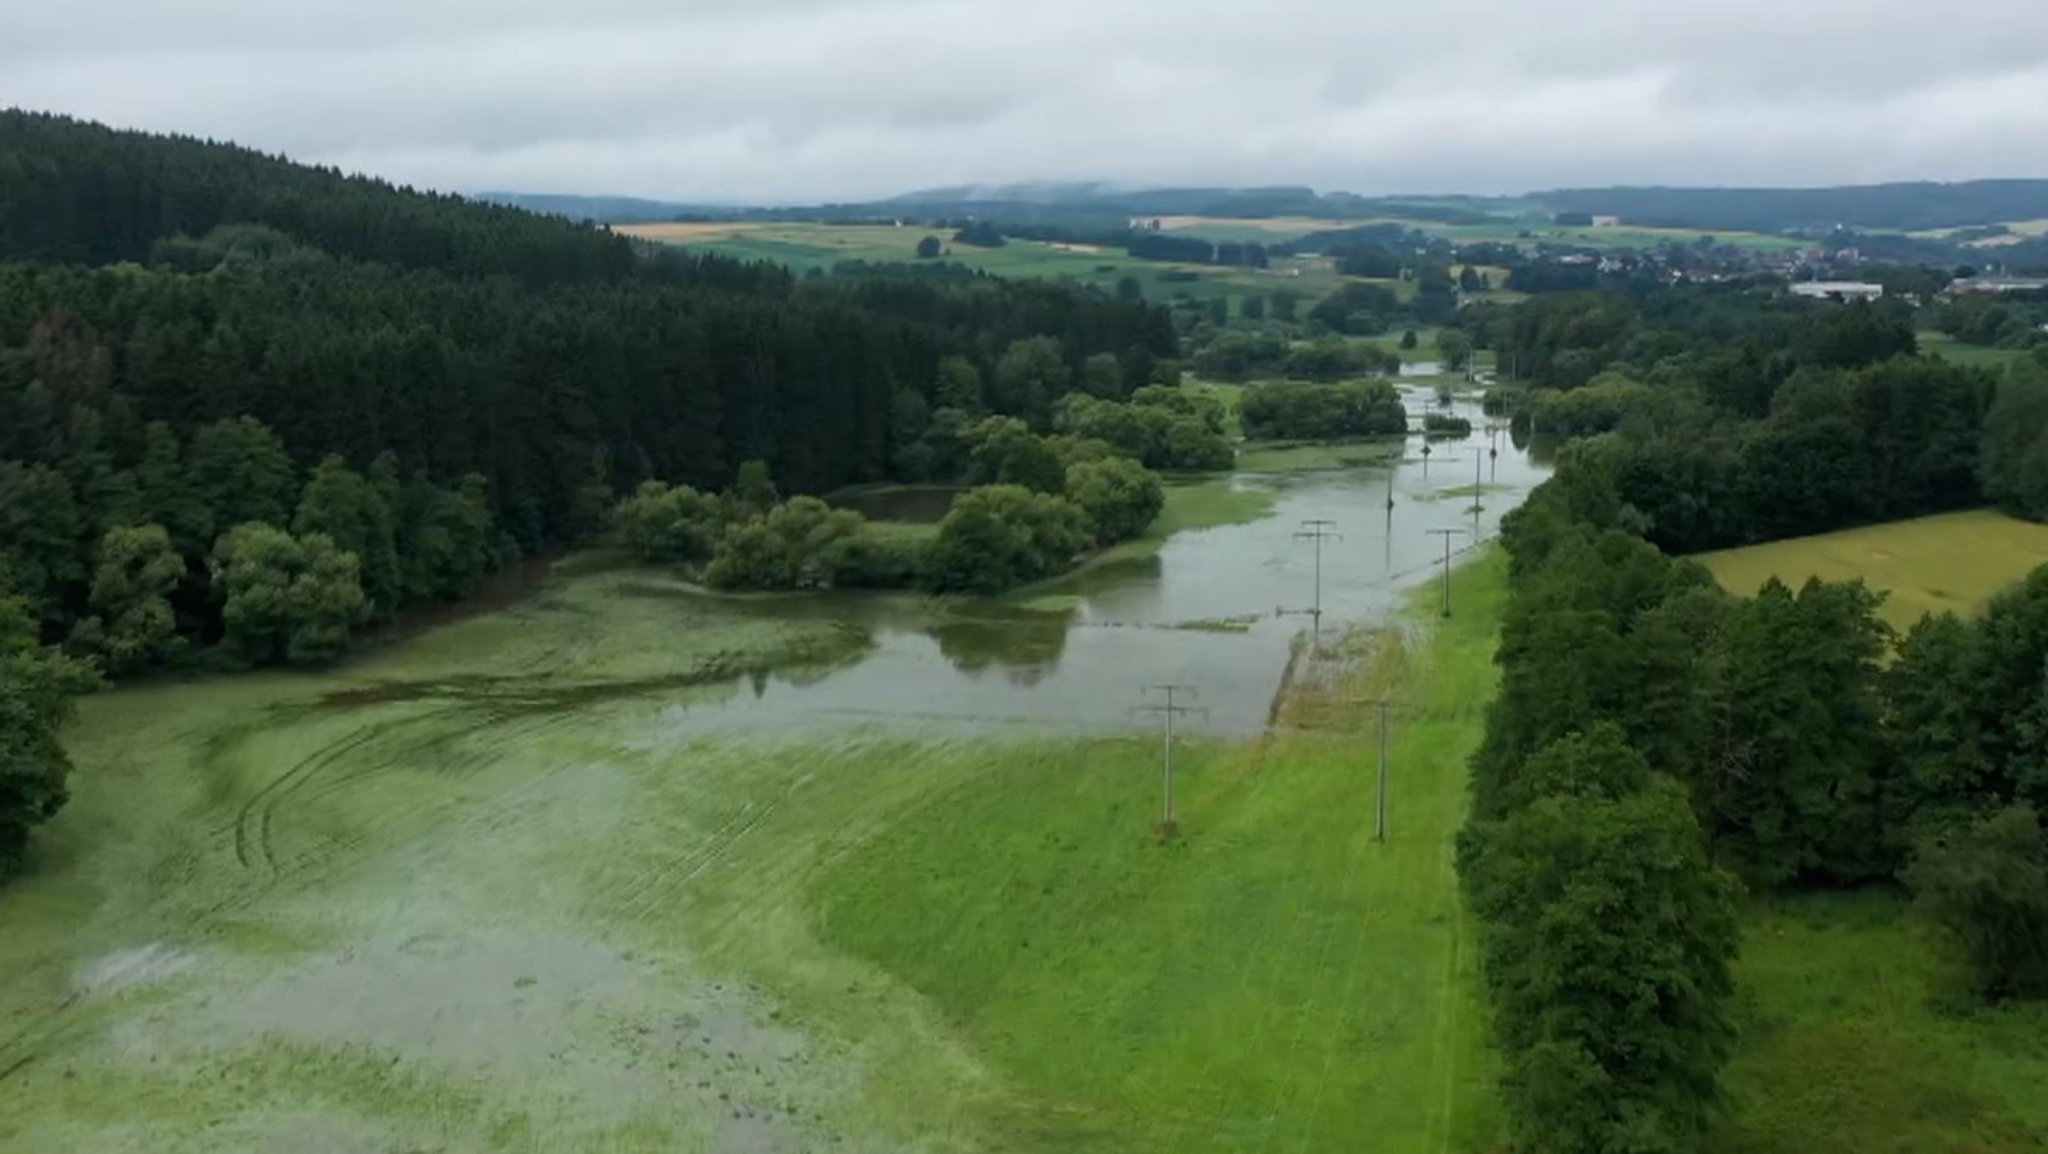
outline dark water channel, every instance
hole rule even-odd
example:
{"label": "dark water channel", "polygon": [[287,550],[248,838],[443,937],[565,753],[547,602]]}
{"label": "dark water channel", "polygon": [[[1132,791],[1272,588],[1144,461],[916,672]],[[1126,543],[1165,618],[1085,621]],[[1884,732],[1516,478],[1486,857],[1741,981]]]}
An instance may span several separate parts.
{"label": "dark water channel", "polygon": [[[1309,628],[1309,616],[1275,614],[1312,608],[1316,586],[1315,545],[1296,536],[1307,520],[1332,520],[1337,538],[1322,546],[1321,598],[1325,633],[1385,618],[1411,589],[1442,575],[1443,541],[1431,529],[1464,529],[1453,541],[1454,553],[1497,535],[1499,520],[1549,474],[1541,455],[1513,445],[1504,421],[1493,439],[1478,405],[1459,402],[1453,409],[1475,423],[1470,439],[1434,442],[1426,460],[1421,436],[1411,436],[1398,463],[1311,472],[1235,475],[1233,485],[1269,490],[1277,497],[1270,513],[1255,522],[1176,534],[1153,558],[1098,566],[1036,596],[938,604],[911,597],[827,597],[765,602],[741,611],[826,616],[866,635],[870,643],[860,655],[835,666],[743,678],[738,691],[713,704],[678,706],[669,713],[677,737],[696,730],[781,728],[862,722],[1102,730],[1145,723],[1129,713],[1147,683],[1196,685],[1209,714],[1201,731],[1239,735],[1261,729],[1287,662],[1291,640]],[[1405,394],[1413,412],[1434,404],[1433,389],[1413,388]],[[1484,492],[1474,501],[1475,466]]]}

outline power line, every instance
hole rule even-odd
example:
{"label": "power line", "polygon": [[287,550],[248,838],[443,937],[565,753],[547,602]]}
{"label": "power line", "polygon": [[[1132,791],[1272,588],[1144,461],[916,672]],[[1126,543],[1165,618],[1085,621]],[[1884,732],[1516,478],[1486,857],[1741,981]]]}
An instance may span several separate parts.
{"label": "power line", "polygon": [[1379,715],[1378,756],[1375,797],[1375,842],[1384,843],[1387,839],[1388,749],[1388,739],[1390,710],[1400,703],[1388,698],[1354,698],[1354,704],[1376,706]]}
{"label": "power line", "polygon": [[1444,584],[1443,616],[1447,618],[1451,617],[1451,539],[1459,535],[1472,535],[1472,531],[1461,528],[1435,529],[1425,530],[1428,535],[1444,537],[1444,557],[1443,562]]}
{"label": "power line", "polygon": [[[1312,541],[1314,545],[1314,596],[1312,607],[1304,613],[1312,618],[1312,647],[1320,647],[1320,623],[1323,613],[1321,601],[1323,542],[1327,540],[1342,540],[1342,535],[1333,532],[1336,522],[1323,519],[1312,519],[1301,522],[1302,528],[1293,534],[1295,539]],[[1276,616],[1300,615],[1305,611],[1276,609]]]}
{"label": "power line", "polygon": [[1190,685],[1169,683],[1146,686],[1140,691],[1144,696],[1163,695],[1164,704],[1152,703],[1134,707],[1133,712],[1162,716],[1164,723],[1164,794],[1161,829],[1162,838],[1171,839],[1177,831],[1173,805],[1173,769],[1175,722],[1179,716],[1194,714],[1208,717],[1208,709],[1181,705],[1179,699],[1198,700],[1198,689]]}
{"label": "power line", "polygon": [[1476,447],[1472,450],[1475,464],[1475,479],[1472,510],[1474,518],[1473,534],[1476,541],[1479,534],[1481,517],[1484,509],[1482,498],[1485,486],[1482,476],[1485,454]]}

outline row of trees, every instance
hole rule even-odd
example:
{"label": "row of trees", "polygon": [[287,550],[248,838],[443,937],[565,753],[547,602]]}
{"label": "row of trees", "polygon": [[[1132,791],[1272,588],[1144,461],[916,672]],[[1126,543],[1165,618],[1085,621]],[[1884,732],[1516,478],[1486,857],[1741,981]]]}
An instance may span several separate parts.
{"label": "row of trees", "polygon": [[[1581,441],[1562,451],[1558,473],[1503,524],[1513,583],[1498,654],[1503,679],[1474,768],[1474,815],[1461,843],[1462,876],[1485,925],[1487,973],[1507,1067],[1503,1083],[1521,1149],[1697,1149],[1719,1098],[1718,1072],[1728,1053],[1728,965],[1738,945],[1729,903],[1737,876],[1760,888],[1851,885],[1903,877],[1958,944],[1976,992],[1993,997],[2042,991],[2040,958],[2048,957],[2048,854],[2033,816],[2048,799],[2041,712],[2048,655],[2048,569],[1997,600],[1978,623],[1939,615],[1899,639],[1879,615],[1881,599],[1860,583],[1767,584],[1754,598],[1729,598],[1698,565],[1670,558],[1639,534],[1651,523],[1629,494],[1640,451],[1626,432]],[[1899,452],[1885,487],[1907,494],[1940,491],[1952,467],[1947,455]]]}
{"label": "row of trees", "polygon": [[1126,405],[1072,394],[1057,407],[1053,424],[1054,431],[1072,437],[1103,442],[1151,469],[1174,471],[1217,471],[1231,469],[1236,454],[1224,434],[1225,411],[1219,401],[1175,389],[1156,386],[1137,391]]}
{"label": "row of trees", "polygon": [[644,560],[696,566],[706,584],[723,589],[794,591],[839,588],[925,588],[941,592],[995,592],[1058,573],[1090,546],[1103,546],[1141,535],[1164,507],[1164,490],[1156,474],[1102,442],[1069,437],[1041,438],[1012,421],[995,421],[977,458],[984,483],[959,495],[930,539],[904,528],[870,525],[861,514],[803,496],[780,502],[761,462],[743,466],[739,482],[720,496],[652,481],[617,506],[612,519],[619,539]]}
{"label": "row of trees", "polygon": [[1247,388],[1240,405],[1240,415],[1246,437],[1254,439],[1316,440],[1405,435],[1408,430],[1408,413],[1392,383],[1375,381],[1340,384],[1274,383]]}
{"label": "row of trees", "polygon": [[1215,242],[1199,237],[1144,231],[1131,233],[1122,243],[1131,257],[1141,259],[1187,263],[1263,268],[1269,264],[1268,250],[1260,243]]}
{"label": "row of trees", "polygon": [[1641,294],[1542,297],[1508,313],[1475,306],[1461,322],[1539,387],[1512,397],[1520,426],[1567,438],[1556,475],[1503,523],[1513,580],[1498,653],[1503,678],[1474,767],[1474,816],[1460,843],[1462,877],[1485,926],[1487,973],[1506,1065],[1503,1082],[1519,1149],[1697,1149],[1715,1110],[1729,1042],[1728,966],[1735,953],[1734,878],[1763,889],[1904,881],[1957,946],[1975,992],[1995,997],[2041,992],[2048,949],[2048,848],[2035,815],[2048,800],[2042,670],[2048,667],[2048,569],[1996,601],[1980,621],[1932,617],[1901,638],[1880,617],[1881,598],[1859,583],[1768,584],[1752,598],[1729,598],[1700,567],[1665,554],[1811,533],[1998,500],[2025,514],[2048,511],[2048,377],[2027,369],[1996,378],[1912,355],[1913,334],[1894,313],[1865,306],[1815,307],[1734,291],[1682,289]]}
{"label": "row of trees", "polygon": [[[156,666],[190,648],[202,648],[223,636],[232,600],[220,583],[222,549],[233,534],[253,525],[328,543],[353,560],[364,622],[387,619],[407,607],[463,597],[512,550],[494,525],[482,478],[471,476],[454,488],[439,487],[419,473],[406,474],[393,453],[379,454],[365,476],[335,455],[303,477],[277,435],[249,416],[214,422],[181,439],[167,422],[102,421],[93,407],[78,406],[63,433],[36,450],[47,461],[0,461],[0,553],[44,640],[63,640],[80,655],[97,657],[117,676]],[[135,590],[151,589],[150,598],[138,602]]]}
{"label": "row of trees", "polygon": [[1205,378],[1237,382],[1258,378],[1280,377],[1303,380],[1332,381],[1355,377],[1398,374],[1402,363],[1399,355],[1374,344],[1326,336],[1306,343],[1294,342],[1281,332],[1270,328],[1261,330],[1213,330],[1198,343],[1191,361],[1193,369]]}

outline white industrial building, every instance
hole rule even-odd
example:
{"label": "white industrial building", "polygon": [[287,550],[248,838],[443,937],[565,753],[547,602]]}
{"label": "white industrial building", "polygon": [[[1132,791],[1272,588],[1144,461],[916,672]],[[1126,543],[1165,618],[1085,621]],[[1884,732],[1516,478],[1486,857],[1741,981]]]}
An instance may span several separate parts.
{"label": "white industrial building", "polygon": [[1794,283],[1789,287],[1792,294],[1811,298],[1846,302],[1852,300],[1877,300],[1885,295],[1884,287],[1878,283],[1838,281],[1804,281]]}

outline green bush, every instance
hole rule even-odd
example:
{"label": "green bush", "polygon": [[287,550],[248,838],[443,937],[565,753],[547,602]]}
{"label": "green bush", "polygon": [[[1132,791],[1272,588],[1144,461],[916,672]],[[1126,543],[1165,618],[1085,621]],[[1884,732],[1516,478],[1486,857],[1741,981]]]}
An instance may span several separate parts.
{"label": "green bush", "polygon": [[958,498],[940,527],[931,550],[927,581],[937,591],[995,592],[1046,577],[1063,570],[1085,546],[1089,537],[1087,515],[1068,500],[1012,485],[975,488]]}
{"label": "green bush", "polygon": [[654,562],[681,562],[701,560],[711,555],[726,527],[726,508],[719,498],[682,485],[672,488],[659,481],[648,481],[616,508],[613,519],[621,542],[643,560]]}
{"label": "green bush", "polygon": [[854,543],[865,527],[865,519],[857,512],[835,509],[815,497],[797,497],[729,531],[717,546],[704,575],[706,583],[722,589],[782,590],[834,588],[849,565]]}
{"label": "green bush", "polygon": [[1129,458],[1113,458],[1105,460],[1074,464],[1067,469],[1066,496],[1088,516],[1098,545],[1131,539],[1143,533],[1164,507],[1164,490],[1157,476]]}
{"label": "green bush", "polygon": [[2048,996],[2048,841],[2033,808],[2015,805],[1950,837],[1927,839],[1904,876],[1915,895],[1917,909],[1955,945],[1966,966],[1973,992],[1986,999]]}
{"label": "green bush", "polygon": [[1248,438],[1301,440],[1405,434],[1408,426],[1406,411],[1395,388],[1390,383],[1374,381],[1339,384],[1277,383],[1259,386],[1246,390],[1239,411]]}
{"label": "green bush", "polygon": [[1424,431],[1426,436],[1433,438],[1454,438],[1467,437],[1471,435],[1473,427],[1469,419],[1449,413],[1431,412],[1424,415]]}
{"label": "green bush", "polygon": [[930,542],[925,537],[868,524],[849,542],[834,583],[843,588],[888,589],[918,588],[925,584]]}
{"label": "green bush", "polygon": [[361,586],[358,559],[321,533],[297,538],[273,525],[251,521],[222,536],[214,555],[214,585],[224,598],[222,614],[228,643],[254,664],[319,662],[331,659],[346,651],[351,630],[367,617],[368,603]]}

